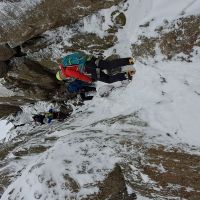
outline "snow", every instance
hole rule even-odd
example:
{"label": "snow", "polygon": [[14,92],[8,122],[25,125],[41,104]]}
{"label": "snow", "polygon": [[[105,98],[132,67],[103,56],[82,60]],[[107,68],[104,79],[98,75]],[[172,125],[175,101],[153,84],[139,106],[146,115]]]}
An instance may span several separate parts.
{"label": "snow", "polygon": [[90,33],[95,33],[99,35],[99,36],[103,38],[106,35],[104,30],[101,28],[103,28],[102,25],[103,24],[102,21],[103,20],[100,15],[100,14],[98,15],[94,14],[94,15],[87,17],[86,16],[83,20],[83,25],[81,29],[79,29],[83,32]]}
{"label": "snow", "polygon": [[0,79],[0,97],[5,97],[14,96],[15,93],[13,91],[9,90],[2,85],[3,82],[5,82],[4,79]]}
{"label": "snow", "polygon": [[[77,198],[85,196],[98,190],[95,186],[87,189],[87,185],[103,180],[104,176],[110,168],[113,168],[114,164],[119,161],[119,158],[112,156],[113,151],[110,145],[106,148],[101,148],[101,138],[98,136],[96,136],[96,143],[88,137],[87,134],[80,134],[77,130],[73,132],[64,130],[65,136],[55,144],[55,145],[36,160],[29,162],[29,164],[26,168],[23,173],[11,187],[15,187],[14,195],[22,198],[22,196],[26,199],[34,199],[35,194],[42,194],[43,199],[45,195],[47,199],[55,199],[55,195],[59,199],[64,199],[65,195],[69,196],[74,194],[69,190],[71,189],[65,187],[66,181],[63,176],[65,175],[73,178],[75,182],[77,182],[80,188],[78,193]],[[57,184],[56,188],[57,194],[54,193],[55,188],[48,187],[48,184],[43,184],[50,181]],[[17,193],[21,188],[22,192],[21,194]],[[96,152],[96,148],[99,148],[99,153]],[[2,198],[2,199],[6,198],[6,193]],[[11,190],[9,187],[7,191]]]}
{"label": "snow", "polygon": [[142,173],[140,173],[141,176],[144,182],[147,183],[151,181],[149,177],[147,177],[149,176]]}
{"label": "snow", "polygon": [[[135,63],[136,73],[132,82],[125,88],[120,88],[113,90],[109,97],[100,98],[97,94],[92,101],[88,101],[80,108],[75,109],[71,119],[62,124],[55,124],[52,129],[48,126],[44,126],[46,132],[42,133],[37,139],[37,144],[42,143],[43,139],[53,136],[61,138],[53,144],[45,143],[51,147],[42,154],[36,155],[24,162],[22,166],[16,164],[21,174],[6,190],[1,199],[4,200],[8,199],[9,193],[13,190],[11,195],[17,199],[33,199],[37,198],[50,200],[56,199],[62,199],[66,196],[78,199],[98,191],[97,182],[102,181],[115,164],[122,161],[126,164],[130,164],[132,171],[138,173],[142,176],[143,182],[147,183],[151,181],[147,175],[142,173],[135,164],[136,158],[143,159],[142,150],[133,148],[134,143],[141,142],[152,144],[174,145],[185,144],[200,146],[199,134],[200,126],[200,80],[199,55],[195,56],[192,63],[181,62],[177,59],[170,61],[162,61],[162,55],[157,51],[158,64],[151,60],[146,60],[147,66],[138,61]],[[175,0],[177,1],[165,0],[160,1],[154,0],[130,0],[124,5],[129,10],[123,9],[127,19],[127,23],[124,28],[119,30],[117,36],[119,41],[116,45],[105,52],[105,56],[109,56],[114,50],[122,57],[131,56],[131,44],[137,40],[137,35],[144,31],[139,25],[151,20],[150,26],[144,34],[149,35],[155,34],[154,30],[157,26],[161,25],[164,19],[173,20],[180,17],[183,10],[186,15],[198,13],[200,6],[200,1],[188,0]],[[106,28],[106,23],[101,26],[100,21],[94,16],[92,17],[83,19],[83,24],[82,31],[87,31],[98,33],[102,37]],[[45,110],[49,108],[46,103],[38,103],[35,111],[31,106],[24,108],[23,120],[31,120],[31,115],[39,110]],[[63,175],[71,177],[77,185],[79,192],[74,192],[65,186],[67,184],[71,185],[69,179],[65,180]],[[112,23],[109,21],[111,12],[102,11],[107,23]],[[130,146],[120,144],[125,140],[132,142]],[[24,131],[28,134],[33,132],[25,127]],[[165,172],[165,170],[161,164],[159,167],[160,171]],[[149,199],[138,194],[138,199]],[[27,145],[32,145],[34,141],[32,138]],[[55,54],[63,53],[55,49]],[[97,83],[98,88],[105,84]],[[3,121],[2,128],[6,125]],[[47,183],[52,183],[49,188]],[[129,159],[130,154],[132,156],[130,161]]]}
{"label": "snow", "polygon": [[7,123],[7,120],[0,120],[0,131],[1,129],[0,136],[0,141],[5,138],[8,132],[13,126],[11,123]]}
{"label": "snow", "polygon": [[131,43],[137,40],[137,37],[136,37],[139,26],[141,22],[150,11],[153,4],[152,0],[147,1],[145,0],[136,0],[134,1],[128,1],[129,7],[129,8],[126,13],[125,11],[127,22],[127,23],[124,29],[119,30],[118,34],[118,38],[119,42],[116,48],[117,49],[117,53],[120,53],[121,56],[126,56],[131,54],[131,49],[130,51]]}

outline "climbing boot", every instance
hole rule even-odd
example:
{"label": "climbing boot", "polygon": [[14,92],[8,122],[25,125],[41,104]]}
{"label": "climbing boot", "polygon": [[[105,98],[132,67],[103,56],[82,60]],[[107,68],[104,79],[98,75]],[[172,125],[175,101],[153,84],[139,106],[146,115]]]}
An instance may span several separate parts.
{"label": "climbing boot", "polygon": [[135,59],[134,58],[130,58],[129,60],[129,64],[132,65],[135,63]]}
{"label": "climbing boot", "polygon": [[130,71],[129,69],[126,73],[126,75],[127,79],[131,81],[133,76],[136,72],[136,70],[132,69]]}

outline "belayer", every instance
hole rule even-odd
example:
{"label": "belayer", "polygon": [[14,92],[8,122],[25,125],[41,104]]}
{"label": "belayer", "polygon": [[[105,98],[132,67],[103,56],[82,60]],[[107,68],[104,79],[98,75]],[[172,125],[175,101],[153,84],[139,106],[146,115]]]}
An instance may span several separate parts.
{"label": "belayer", "polygon": [[121,72],[117,74],[113,75],[109,75],[104,72],[104,70],[109,70],[117,68],[128,65],[133,65],[135,61],[134,59],[130,57],[126,58],[120,58],[109,61],[110,60],[105,60],[97,58],[93,56],[89,56],[79,52],[75,52],[75,53],[68,55],[64,57],[59,65],[60,70],[57,72],[56,76],[58,80],[62,80],[69,79],[71,78],[80,80],[85,82],[90,83],[97,81],[101,81],[107,83],[111,83],[119,81],[128,80],[126,79],[132,80],[132,76],[135,72],[134,70],[130,70],[126,72]]}
{"label": "belayer", "polygon": [[55,119],[59,121],[62,121],[68,117],[69,117],[70,114],[67,114],[60,111],[55,111],[52,109],[51,108],[48,112],[41,114],[37,114],[32,117],[34,121],[35,122],[39,122],[40,124],[51,123],[52,120]]}

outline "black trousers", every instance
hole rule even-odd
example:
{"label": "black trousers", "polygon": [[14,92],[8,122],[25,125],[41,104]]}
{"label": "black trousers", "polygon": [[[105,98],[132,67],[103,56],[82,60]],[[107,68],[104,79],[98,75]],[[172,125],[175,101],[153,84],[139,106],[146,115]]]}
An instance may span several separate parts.
{"label": "black trousers", "polygon": [[114,75],[110,75],[103,73],[105,72],[100,71],[100,77],[96,79],[98,80],[106,83],[113,83],[118,81],[122,81],[127,79],[126,77],[126,73],[119,73]]}
{"label": "black trousers", "polygon": [[80,93],[80,94],[82,101],[92,100],[93,98],[93,96],[86,96],[85,93]]}
{"label": "black trousers", "polygon": [[84,101],[91,100],[92,100],[93,96],[86,96],[85,93],[88,92],[96,92],[96,88],[95,87],[85,86],[83,88],[83,92],[80,92],[81,99]]}
{"label": "black trousers", "polygon": [[96,90],[96,88],[92,86],[85,86],[82,88],[84,92],[95,92]]}
{"label": "black trousers", "polygon": [[109,60],[111,61],[107,60],[100,60],[99,63],[98,67],[102,70],[105,69],[113,69],[121,67],[126,65],[130,65],[129,63],[129,59],[131,58],[118,58],[120,59]]}
{"label": "black trousers", "polygon": [[[110,60],[99,60],[99,62],[98,63],[96,58],[92,58],[86,65],[85,69],[86,73],[91,74],[92,79],[95,81],[99,80],[100,81],[107,83],[111,83],[119,81],[122,81],[127,79],[125,75],[127,74],[125,73],[119,73],[115,75],[109,75],[103,72],[102,70],[106,69],[108,70],[118,68],[127,65],[129,65],[129,59],[131,58],[121,58],[109,61]],[[99,67],[99,72],[97,72],[97,70]]]}

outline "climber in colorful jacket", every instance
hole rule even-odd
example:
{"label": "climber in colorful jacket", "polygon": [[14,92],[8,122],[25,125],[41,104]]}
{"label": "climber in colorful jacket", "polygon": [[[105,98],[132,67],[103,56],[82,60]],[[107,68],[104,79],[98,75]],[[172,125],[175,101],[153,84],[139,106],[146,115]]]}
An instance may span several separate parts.
{"label": "climber in colorful jacket", "polygon": [[127,58],[121,58],[109,61],[110,60],[107,60],[99,59],[93,56],[88,56],[84,54],[79,52],[75,52],[75,53],[68,55],[64,57],[59,65],[60,70],[57,72],[56,76],[58,80],[63,80],[71,78],[80,80],[85,82],[90,83],[97,81],[101,81],[107,83],[111,83],[119,81],[128,80],[126,79],[132,80],[132,75],[136,72],[132,70],[130,70],[127,72],[122,72],[114,75],[110,75],[106,74],[103,70],[112,69],[118,68],[127,65],[133,65],[135,61],[134,58],[129,57]]}
{"label": "climber in colorful jacket", "polygon": [[71,82],[67,85],[67,92],[71,94],[79,94],[83,102],[84,101],[90,100],[94,97],[90,95],[89,96],[85,94],[92,92],[96,92],[96,88],[94,84],[89,84],[91,83],[84,82],[80,80],[77,79]]}

